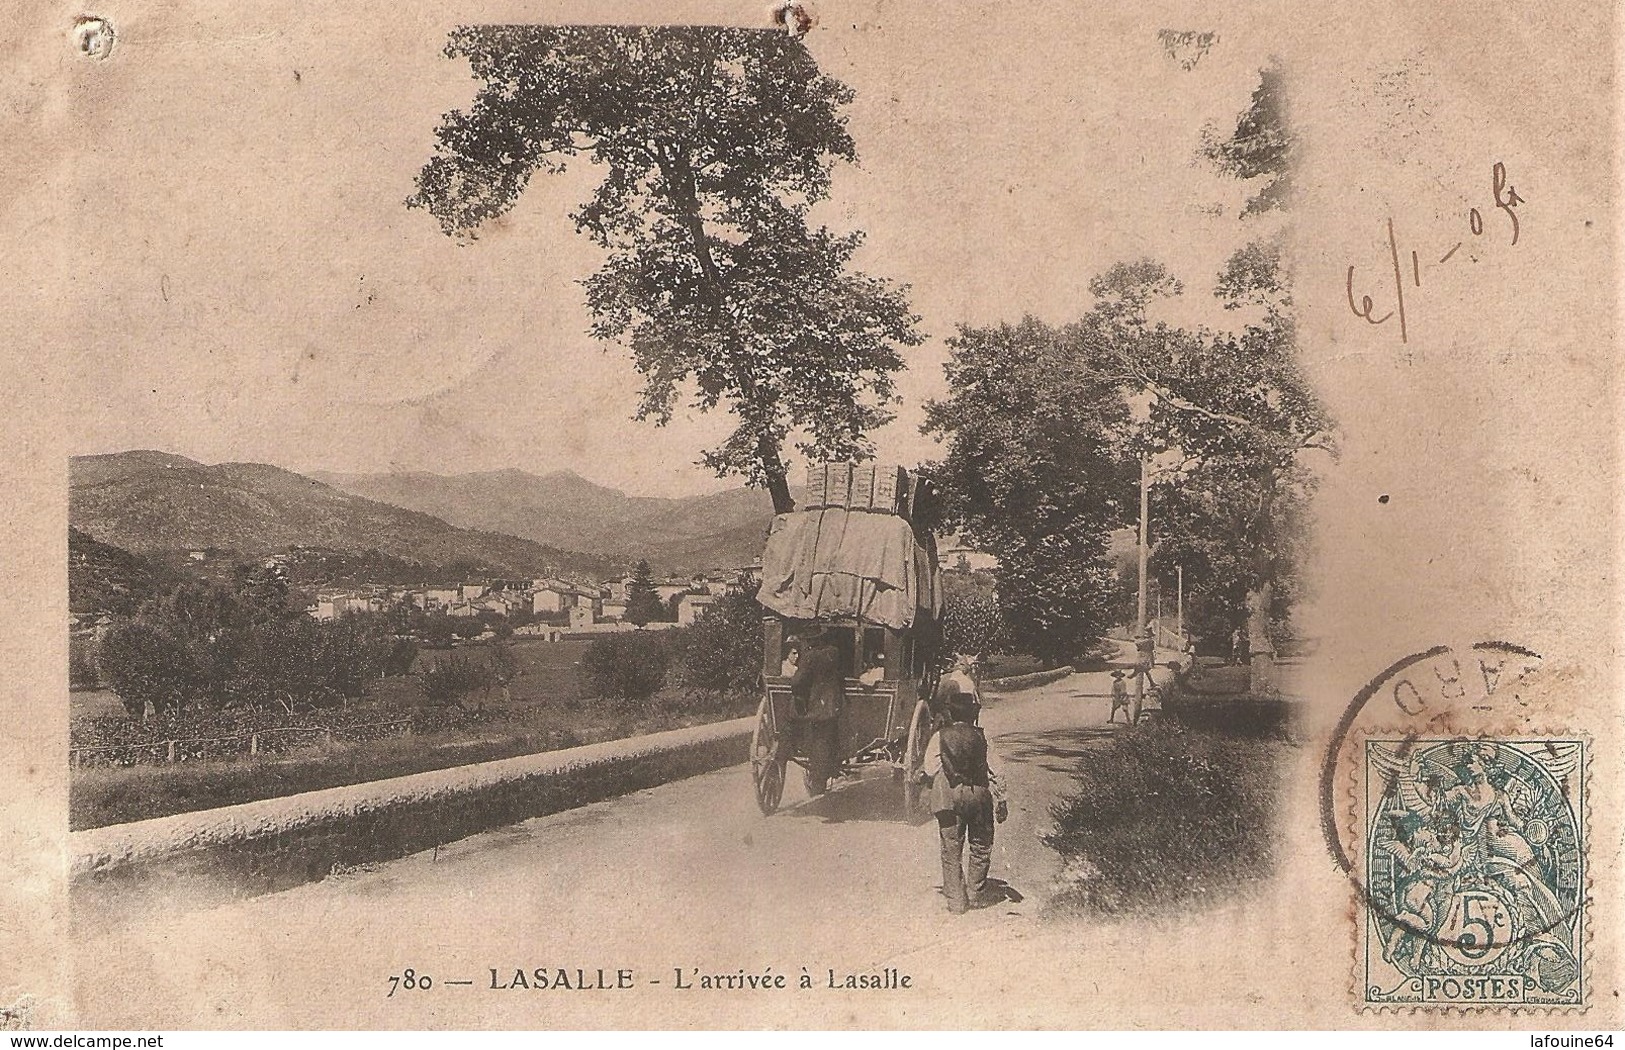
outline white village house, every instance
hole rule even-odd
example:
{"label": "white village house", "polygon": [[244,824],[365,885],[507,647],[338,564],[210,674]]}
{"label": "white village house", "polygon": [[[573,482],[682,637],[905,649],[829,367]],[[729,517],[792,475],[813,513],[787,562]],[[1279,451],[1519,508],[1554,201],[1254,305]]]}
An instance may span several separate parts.
{"label": "white village house", "polygon": [[704,615],[711,605],[716,602],[718,596],[711,594],[696,594],[690,593],[684,595],[678,600],[676,621],[679,626],[688,626]]}

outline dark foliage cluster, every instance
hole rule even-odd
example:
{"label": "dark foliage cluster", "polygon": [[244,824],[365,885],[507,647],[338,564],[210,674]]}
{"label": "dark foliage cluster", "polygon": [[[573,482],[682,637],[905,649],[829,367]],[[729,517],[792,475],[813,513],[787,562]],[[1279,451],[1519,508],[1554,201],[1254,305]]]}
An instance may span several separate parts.
{"label": "dark foliage cluster", "polygon": [[1003,648],[1003,626],[998,600],[992,592],[966,590],[945,595],[941,624],[943,634],[942,655],[945,660],[959,654],[985,657]]}
{"label": "dark foliage cluster", "polygon": [[1009,644],[1055,665],[1076,657],[1109,627],[1112,577],[1106,555],[1109,530],[1121,524],[1132,506],[1134,465],[1125,455],[1122,433],[1130,422],[1127,403],[1112,373],[1100,366],[1100,354],[1068,332],[1027,317],[1020,324],[962,328],[949,344],[954,354],[946,370],[951,396],[927,405],[926,431],[947,438],[948,455],[929,471],[944,493],[947,521],[1000,559],[995,573],[1003,631]]}
{"label": "dark foliage cluster", "polygon": [[134,617],[114,623],[100,641],[97,656],[100,678],[118,693],[131,717],[143,717],[149,708],[159,718],[191,712],[264,707],[291,713],[338,706],[362,696],[368,680],[409,671],[417,653],[415,642],[396,632],[387,617],[347,617],[331,623],[318,623],[293,607],[286,578],[277,567],[241,567],[230,588],[187,583],[147,602]]}
{"label": "dark foliage cluster", "polygon": [[651,700],[663,687],[670,662],[670,641],[663,636],[668,632],[634,631],[607,635],[594,640],[584,651],[579,665],[580,685],[585,694],[630,704],[643,704]]}
{"label": "dark foliage cluster", "polygon": [[92,689],[101,686],[100,672],[97,662],[97,643],[94,637],[75,635],[69,638],[68,650],[69,662],[69,681],[70,689]]}
{"label": "dark foliage cluster", "polygon": [[420,685],[425,699],[432,705],[449,705],[461,707],[470,696],[478,692],[482,701],[510,684],[518,672],[517,658],[508,644],[498,642],[486,647],[483,660],[476,661],[463,654],[454,654],[446,658],[436,657],[430,667],[420,674]]}
{"label": "dark foliage cluster", "polygon": [[647,560],[639,560],[627,587],[627,604],[624,620],[640,627],[649,623],[666,619],[666,611],[661,602],[654,581],[652,570]]}
{"label": "dark foliage cluster", "polygon": [[1044,841],[1060,853],[1066,866],[1065,885],[1052,902],[1059,909],[1111,914],[1184,908],[1204,902],[1214,903],[1268,881],[1277,862],[1279,780],[1288,745],[1278,741],[1187,729],[1169,722],[1149,722],[1117,734],[1079,766],[1075,790],[1052,808],[1054,828]]}
{"label": "dark foliage cluster", "polygon": [[601,697],[624,703],[647,704],[666,686],[682,687],[685,702],[711,702],[756,693],[762,661],[761,608],[750,594],[720,596],[693,625],[681,628],[612,634],[593,640],[584,653],[578,669],[581,692],[587,696]]}
{"label": "dark foliage cluster", "polygon": [[762,664],[762,609],[751,593],[720,596],[693,625],[665,633],[674,636],[670,641],[677,681],[686,688],[715,696],[750,693],[756,691]]}

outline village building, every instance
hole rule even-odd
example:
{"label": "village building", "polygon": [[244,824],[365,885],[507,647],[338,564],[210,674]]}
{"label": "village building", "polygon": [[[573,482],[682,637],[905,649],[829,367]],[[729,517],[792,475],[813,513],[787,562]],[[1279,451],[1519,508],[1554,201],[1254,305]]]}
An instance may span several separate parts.
{"label": "village building", "polygon": [[460,588],[429,588],[424,591],[425,602],[424,607],[428,609],[449,607],[461,599]]}
{"label": "village building", "polygon": [[687,626],[691,625],[702,616],[717,599],[716,595],[688,593],[678,599],[676,621],[679,626]]}

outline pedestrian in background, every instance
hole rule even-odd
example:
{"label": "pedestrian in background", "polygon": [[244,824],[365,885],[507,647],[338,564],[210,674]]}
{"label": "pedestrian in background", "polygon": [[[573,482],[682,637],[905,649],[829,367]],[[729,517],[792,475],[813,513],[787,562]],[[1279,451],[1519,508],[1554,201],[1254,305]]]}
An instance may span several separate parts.
{"label": "pedestrian in background", "polygon": [[1124,711],[1126,723],[1129,718],[1129,695],[1123,671],[1119,669],[1111,672],[1112,679],[1111,688],[1111,710],[1107,721],[1114,722],[1116,713],[1120,710]]}

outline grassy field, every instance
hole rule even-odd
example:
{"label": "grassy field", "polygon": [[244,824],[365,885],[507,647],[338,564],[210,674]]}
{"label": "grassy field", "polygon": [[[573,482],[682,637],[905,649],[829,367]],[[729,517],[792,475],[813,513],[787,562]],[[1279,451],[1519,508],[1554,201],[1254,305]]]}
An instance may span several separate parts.
{"label": "grassy field", "polygon": [[[518,671],[510,690],[513,700],[525,702],[557,700],[577,692],[575,669],[591,640],[586,638],[562,640],[551,642],[540,639],[514,638],[507,646],[517,661]],[[486,645],[469,645],[450,650],[421,650],[413,668],[415,674],[427,670],[437,660],[443,660],[452,656],[465,657],[474,663],[484,663],[492,650]]]}
{"label": "grassy field", "polygon": [[1053,807],[1054,829],[1044,840],[1063,857],[1063,885],[1050,904],[1057,912],[1113,915],[1154,912],[1213,903],[1267,882],[1275,867],[1279,797],[1283,772],[1293,746],[1274,734],[1185,727],[1171,721],[1152,721],[1118,733],[1077,772],[1077,790]]}
{"label": "grassy field", "polygon": [[[350,744],[311,747],[286,755],[171,764],[74,769],[70,786],[70,828],[80,829],[220,806],[613,739],[741,716],[754,710],[756,697],[709,698],[669,687],[647,704],[628,706],[580,696],[574,670],[587,641],[550,642],[524,640],[512,645],[518,669],[504,699],[499,691],[468,697],[464,706],[484,709],[487,718],[482,724],[440,732]],[[378,681],[360,705],[377,710],[379,721],[398,716],[421,703],[421,692],[412,677]],[[122,708],[112,693],[74,693],[73,714],[121,714]],[[468,646],[452,651],[477,662],[490,658],[486,647]],[[419,671],[452,654],[431,650],[419,657]]]}

